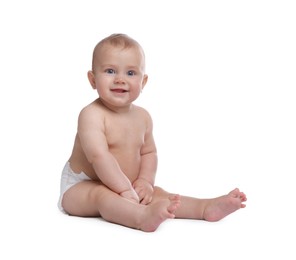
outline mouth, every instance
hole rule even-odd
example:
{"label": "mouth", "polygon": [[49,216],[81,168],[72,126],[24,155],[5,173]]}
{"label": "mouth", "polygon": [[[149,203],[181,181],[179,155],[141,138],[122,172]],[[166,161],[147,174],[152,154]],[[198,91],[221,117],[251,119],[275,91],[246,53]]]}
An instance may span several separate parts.
{"label": "mouth", "polygon": [[117,88],[115,89],[111,89],[112,92],[119,93],[124,93],[128,92],[128,91],[124,89]]}

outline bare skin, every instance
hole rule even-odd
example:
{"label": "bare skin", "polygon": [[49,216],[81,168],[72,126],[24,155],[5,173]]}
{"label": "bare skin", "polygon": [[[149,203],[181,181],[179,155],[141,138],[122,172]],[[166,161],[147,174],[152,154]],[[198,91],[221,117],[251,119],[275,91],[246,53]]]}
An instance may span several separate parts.
{"label": "bare skin", "polygon": [[177,212],[176,211],[180,204],[180,199],[178,195],[174,195],[174,196],[169,197],[169,200],[165,199],[160,200],[154,203],[148,204],[148,205],[145,209],[142,216],[142,220],[139,222],[141,223],[139,229],[143,231],[150,232],[155,231],[161,223],[167,219],[171,219],[175,217],[174,212]]}
{"label": "bare skin", "polygon": [[169,193],[158,187],[155,187],[152,202],[147,205],[138,204],[115,194],[106,187],[95,182],[87,181],[78,184],[74,186],[65,193],[63,201],[64,209],[71,215],[93,217],[102,217],[107,221],[147,232],[155,231],[159,225],[167,219],[175,218],[204,220],[212,222],[220,220],[239,209],[246,206],[242,203],[247,200],[245,194],[236,188],[227,194],[216,198],[206,199],[200,199],[192,197],[176,195]]}
{"label": "bare skin", "polygon": [[160,224],[167,219],[175,218],[175,213],[180,204],[180,195],[165,195],[156,199],[147,205],[140,204],[122,197],[107,188],[103,185],[90,181],[85,181],[75,185],[66,192],[63,198],[63,206],[68,214],[83,217],[102,217],[107,221],[147,232],[155,231]]}
{"label": "bare skin", "polygon": [[[145,73],[145,60],[143,50],[136,42],[125,36],[116,36],[103,43],[99,43],[94,51],[92,71],[88,72],[89,83],[98,93],[100,97],[81,110],[78,121],[78,129],[69,163],[74,175],[83,172],[92,180],[77,183],[64,193],[62,199],[62,207],[70,215],[89,217],[101,217],[110,222],[149,232],[155,231],[162,222],[173,217],[211,221],[217,221],[241,208],[245,208],[246,195],[238,189],[234,189],[226,195],[209,199],[202,199],[174,194],[154,185],[157,168],[157,151],[153,136],[153,124],[149,113],[144,109],[133,104],[147,83],[148,77]],[[111,43],[115,39],[116,43]]]}
{"label": "bare skin", "polygon": [[218,221],[237,210],[241,208],[243,208],[247,205],[241,203],[246,201],[246,195],[242,192],[241,192],[236,188],[228,194],[214,199],[210,199],[206,207],[205,208],[203,215],[203,219],[209,221]]}
{"label": "bare skin", "polygon": [[[178,218],[193,219],[204,220],[213,222],[218,221],[237,210],[246,206],[243,202],[247,201],[246,195],[237,188],[225,195],[214,198],[206,199],[202,199],[186,196],[180,196],[180,206],[176,209],[175,213],[175,217]],[[164,198],[171,195],[159,187],[155,188],[155,197],[160,198]]]}

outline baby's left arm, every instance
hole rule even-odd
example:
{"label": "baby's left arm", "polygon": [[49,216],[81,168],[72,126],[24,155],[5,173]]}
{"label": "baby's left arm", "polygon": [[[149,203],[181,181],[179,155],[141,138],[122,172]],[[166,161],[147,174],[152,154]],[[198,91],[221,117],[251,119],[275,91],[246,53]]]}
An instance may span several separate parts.
{"label": "baby's left arm", "polygon": [[153,194],[154,189],[154,185],[157,168],[157,152],[152,132],[152,121],[150,117],[149,117],[147,130],[145,136],[145,141],[143,146],[141,150],[141,165],[139,174],[138,178],[134,181],[133,186],[139,197],[141,204],[147,204],[151,202]]}

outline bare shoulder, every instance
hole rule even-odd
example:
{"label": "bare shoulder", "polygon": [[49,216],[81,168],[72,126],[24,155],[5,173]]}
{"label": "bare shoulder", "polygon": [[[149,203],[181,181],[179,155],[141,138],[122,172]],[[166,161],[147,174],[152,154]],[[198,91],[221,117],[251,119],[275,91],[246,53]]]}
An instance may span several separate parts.
{"label": "bare shoulder", "polygon": [[137,117],[139,121],[145,122],[146,126],[148,129],[152,129],[153,122],[152,118],[150,114],[145,108],[138,106],[135,105],[134,107],[136,112],[138,116],[139,117]]}
{"label": "bare shoulder", "polygon": [[80,113],[81,114],[95,113],[99,113],[102,109],[102,108],[99,102],[97,101],[99,100],[94,100],[94,101],[87,105],[83,108],[82,109]]}
{"label": "bare shoulder", "polygon": [[151,121],[152,119],[150,114],[145,108],[135,105],[134,104],[134,108],[138,115],[139,115],[145,119]]}
{"label": "bare shoulder", "polygon": [[104,113],[103,109],[96,99],[95,101],[94,101],[86,106],[80,111],[78,119],[78,123],[79,125],[84,124],[99,124],[103,122],[104,118]]}

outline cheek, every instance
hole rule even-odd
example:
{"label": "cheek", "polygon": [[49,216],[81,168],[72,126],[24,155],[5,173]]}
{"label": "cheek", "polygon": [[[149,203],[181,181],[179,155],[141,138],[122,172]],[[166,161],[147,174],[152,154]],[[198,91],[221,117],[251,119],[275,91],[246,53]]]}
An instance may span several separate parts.
{"label": "cheek", "polygon": [[113,80],[109,77],[103,76],[99,77],[96,80],[96,88],[99,89],[105,88],[105,87],[110,85],[112,81]]}
{"label": "cheek", "polygon": [[138,81],[133,82],[132,87],[134,92],[136,93],[140,93],[142,90],[142,81],[136,80]]}

